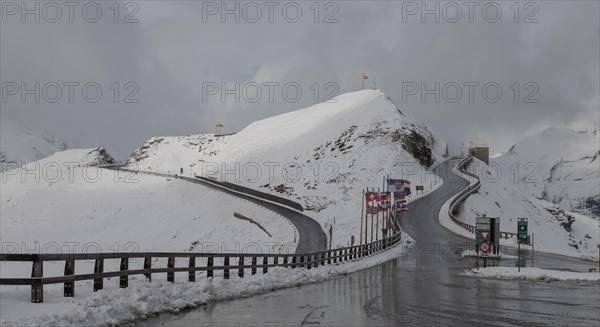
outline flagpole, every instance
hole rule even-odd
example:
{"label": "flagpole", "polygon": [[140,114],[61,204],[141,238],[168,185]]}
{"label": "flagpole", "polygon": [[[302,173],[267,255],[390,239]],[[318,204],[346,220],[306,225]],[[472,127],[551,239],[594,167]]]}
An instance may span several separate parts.
{"label": "flagpole", "polygon": [[[369,243],[368,242],[368,212],[369,211],[365,212],[365,237],[364,235],[365,244]],[[369,202],[368,202],[365,197],[365,201],[367,204],[368,206]],[[366,192],[368,193],[369,191],[368,186]]]}
{"label": "flagpole", "polygon": [[[373,220],[373,215],[371,215],[371,243],[373,243],[373,222],[374,218]],[[375,189],[374,187],[372,192],[376,191],[375,190]],[[374,201],[371,201],[371,205],[373,202]]]}
{"label": "flagpole", "polygon": [[361,199],[361,213],[360,220],[361,218],[360,235],[360,240],[359,244],[362,245],[363,234],[363,223],[364,217],[363,215],[364,211],[365,193],[363,188]]}
{"label": "flagpole", "polygon": [[[379,211],[378,209],[376,224],[376,236],[375,238],[377,242],[379,239],[379,232],[378,234],[379,228]],[[379,187],[378,189],[378,193],[380,193]],[[380,200],[381,202],[381,199]],[[383,216],[383,213],[382,214]]]}

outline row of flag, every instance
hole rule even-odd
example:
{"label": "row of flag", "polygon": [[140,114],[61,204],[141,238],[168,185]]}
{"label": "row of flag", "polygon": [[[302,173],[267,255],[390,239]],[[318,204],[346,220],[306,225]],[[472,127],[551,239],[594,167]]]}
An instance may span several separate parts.
{"label": "row of flag", "polygon": [[365,193],[365,199],[367,203],[366,212],[369,215],[375,215],[381,212],[386,212],[390,209],[396,209],[396,212],[406,211],[408,208],[406,197],[411,194],[410,187],[410,181],[403,179],[394,179],[388,178],[387,180],[388,192],[377,192],[371,191]]}

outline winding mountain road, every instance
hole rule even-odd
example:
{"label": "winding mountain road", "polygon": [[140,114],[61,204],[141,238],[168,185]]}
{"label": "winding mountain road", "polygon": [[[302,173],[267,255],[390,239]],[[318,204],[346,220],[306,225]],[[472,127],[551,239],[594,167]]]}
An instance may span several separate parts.
{"label": "winding mountain road", "polygon": [[112,168],[130,172],[134,172],[178,179],[202,185],[216,191],[225,193],[233,196],[259,205],[277,213],[285,217],[295,226],[298,231],[298,244],[296,249],[296,253],[310,253],[325,250],[327,245],[327,237],[319,223],[302,213],[284,206],[279,205],[242,193],[233,191],[223,187],[199,179],[182,176],[175,176],[168,174],[144,171],[135,171],[118,168]]}
{"label": "winding mountain road", "polygon": [[[460,253],[474,241],[455,235],[440,225],[436,219],[443,203],[467,185],[467,181],[453,174],[450,168],[457,160],[450,160],[433,170],[444,179],[444,184],[433,193],[412,203],[409,211],[403,213],[400,226],[418,242],[405,255],[377,266],[318,284],[312,284],[253,297],[209,304],[202,308],[178,315],[163,315],[156,319],[137,323],[142,326],[195,326],[201,324],[223,326],[414,326],[453,325],[518,326],[545,325],[568,326],[600,325],[600,284],[596,282],[539,282],[481,279],[463,276],[458,273],[475,266],[474,258],[461,258]],[[536,253],[536,267],[583,271],[593,263],[562,256]],[[515,259],[504,259],[499,263],[506,266],[515,265]],[[503,253],[512,251],[503,247]]]}

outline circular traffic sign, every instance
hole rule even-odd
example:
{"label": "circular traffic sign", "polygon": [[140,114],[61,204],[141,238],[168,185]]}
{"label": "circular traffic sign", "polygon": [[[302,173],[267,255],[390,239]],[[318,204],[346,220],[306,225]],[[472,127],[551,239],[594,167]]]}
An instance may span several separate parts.
{"label": "circular traffic sign", "polygon": [[490,249],[490,244],[486,242],[481,242],[483,243],[480,243],[479,247],[480,251],[484,253],[488,253]]}

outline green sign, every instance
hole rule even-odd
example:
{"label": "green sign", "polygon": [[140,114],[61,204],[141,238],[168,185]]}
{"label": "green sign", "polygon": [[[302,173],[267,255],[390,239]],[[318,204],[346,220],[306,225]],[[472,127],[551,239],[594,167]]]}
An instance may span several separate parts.
{"label": "green sign", "polygon": [[518,221],[517,230],[518,240],[523,242],[527,241],[527,226],[528,222],[527,218],[519,218]]}

